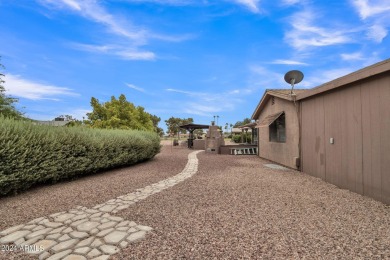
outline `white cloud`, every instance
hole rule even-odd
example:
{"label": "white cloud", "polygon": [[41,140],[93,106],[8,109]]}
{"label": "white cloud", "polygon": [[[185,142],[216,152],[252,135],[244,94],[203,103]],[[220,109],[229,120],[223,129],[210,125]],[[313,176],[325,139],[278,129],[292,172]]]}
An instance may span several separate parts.
{"label": "white cloud", "polygon": [[276,60],[269,63],[273,64],[288,65],[308,65],[308,64],[303,62],[291,60],[283,60],[280,59]]}
{"label": "white cloud", "polygon": [[283,0],[282,3],[282,5],[286,6],[290,6],[306,2],[306,0]]}
{"label": "white cloud", "polygon": [[142,43],[145,41],[146,35],[146,31],[135,27],[130,22],[123,20],[119,22],[119,18],[115,17],[105,10],[97,1],[91,0],[78,0],[77,2],[73,0],[40,0],[40,2],[46,5],[52,6],[56,8],[67,8],[77,12],[80,15],[86,18],[96,22],[104,25],[108,28],[110,32],[130,39]]}
{"label": "white cloud", "polygon": [[376,15],[384,13],[388,13],[390,10],[390,4],[389,0],[351,0],[353,5],[363,20]]}
{"label": "white cloud", "polygon": [[175,5],[179,6],[193,4],[196,2],[193,0],[126,0],[127,2],[136,3],[150,3],[166,5]]}
{"label": "white cloud", "polygon": [[285,34],[285,39],[287,43],[291,45],[298,50],[302,50],[308,47],[314,47],[327,46],[348,43],[353,42],[353,39],[349,35],[353,31],[347,31],[343,29],[333,27],[331,28],[315,25],[315,18],[317,18],[313,11],[305,10],[306,11],[299,12],[290,17],[290,24],[292,28],[288,30]]}
{"label": "white cloud", "polygon": [[311,88],[316,87],[336,79],[351,73],[357,69],[355,68],[349,67],[347,68],[342,68],[334,69],[323,71],[317,71],[313,72],[300,83],[304,87]]}
{"label": "white cloud", "polygon": [[140,92],[145,92],[145,90],[144,89],[134,85],[133,84],[125,83],[125,85],[126,85],[130,88],[136,90]]}
{"label": "white cloud", "polygon": [[135,49],[137,48],[132,48],[124,47],[116,45],[95,45],[75,43],[73,43],[69,45],[75,49],[89,52],[104,53],[102,54],[114,55],[126,60],[154,60],[156,59],[156,55],[152,52],[148,51],[142,51]]}
{"label": "white cloud", "polygon": [[[221,93],[211,93],[201,92],[187,91],[176,89],[169,88],[165,91],[172,92],[182,94],[191,98],[189,101],[186,101],[186,105],[183,109],[184,113],[203,116],[207,116],[212,117],[213,113],[225,111],[233,111],[236,107],[236,106],[242,102],[241,98],[237,98],[237,90],[229,91]],[[225,102],[228,100],[230,102]]]}
{"label": "white cloud", "polygon": [[39,100],[46,99],[56,101],[60,100],[62,96],[76,96],[80,95],[76,93],[71,89],[67,88],[44,84],[24,79],[18,75],[7,74],[5,79],[6,81],[4,85],[7,90],[7,93],[13,96],[20,97],[33,100]]}
{"label": "white cloud", "polygon": [[369,27],[367,33],[367,37],[372,40],[378,43],[381,43],[383,39],[387,36],[388,32],[388,31],[384,26],[377,24],[374,25]]}
{"label": "white cloud", "polygon": [[116,52],[115,54],[123,58],[123,59],[132,60],[154,60],[156,59],[156,55],[152,52],[146,51],[142,52],[134,50],[124,50],[122,51]]}
{"label": "white cloud", "polygon": [[362,60],[366,59],[364,58],[362,53],[360,52],[357,52],[353,53],[345,53],[341,54],[341,58],[344,60],[349,61],[355,61]]}
{"label": "white cloud", "polygon": [[259,13],[260,11],[260,10],[259,6],[260,0],[228,0],[230,1],[240,5],[242,5],[248,9],[252,12],[255,13]]}

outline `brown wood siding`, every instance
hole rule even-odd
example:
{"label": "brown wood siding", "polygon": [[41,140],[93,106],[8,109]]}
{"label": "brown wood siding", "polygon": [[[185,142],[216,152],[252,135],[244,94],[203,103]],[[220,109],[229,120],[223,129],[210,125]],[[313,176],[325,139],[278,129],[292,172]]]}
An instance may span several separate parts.
{"label": "brown wood siding", "polygon": [[[302,170],[309,174],[323,179],[338,186],[377,199],[390,205],[390,75],[382,74],[353,85],[310,98],[301,101],[302,145]],[[330,137],[334,137],[334,144],[330,144]],[[320,158],[322,153],[325,158]]]}
{"label": "brown wood siding", "polygon": [[[324,120],[324,116],[323,97],[318,98],[312,99],[302,103],[301,112],[306,111],[305,113],[301,113],[302,115],[302,122],[306,124],[301,127],[302,160],[303,172],[311,172],[313,176],[318,177],[325,180],[325,159]],[[311,138],[306,138],[308,136]]]}

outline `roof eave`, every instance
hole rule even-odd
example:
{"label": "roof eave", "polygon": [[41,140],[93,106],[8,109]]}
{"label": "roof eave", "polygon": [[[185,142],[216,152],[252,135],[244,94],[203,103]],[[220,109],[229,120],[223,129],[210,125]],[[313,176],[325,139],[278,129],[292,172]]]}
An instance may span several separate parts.
{"label": "roof eave", "polygon": [[390,71],[390,59],[380,62],[365,68],[359,70],[321,85],[304,92],[297,95],[297,100],[300,100],[332,90],[364,79]]}
{"label": "roof eave", "polygon": [[280,98],[285,100],[292,101],[292,99],[290,95],[285,95],[272,90],[266,89],[265,93],[264,93],[262,98],[255,110],[253,114],[251,119],[257,119],[260,113],[260,112],[263,108],[270,97],[273,96]]}

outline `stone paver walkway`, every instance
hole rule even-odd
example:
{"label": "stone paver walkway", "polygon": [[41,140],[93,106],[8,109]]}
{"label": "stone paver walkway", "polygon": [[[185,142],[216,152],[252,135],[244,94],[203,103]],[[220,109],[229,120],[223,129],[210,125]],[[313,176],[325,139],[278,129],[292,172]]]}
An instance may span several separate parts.
{"label": "stone paver walkway", "polygon": [[145,187],[134,192],[116,198],[90,208],[79,206],[66,212],[61,212],[53,214],[49,216],[37,218],[27,223],[12,227],[0,232],[0,243],[2,250],[9,251],[21,251],[39,256],[39,259],[47,259],[51,260],[60,259],[71,260],[94,259],[108,259],[110,255],[117,253],[120,249],[125,247],[130,243],[136,242],[144,238],[147,233],[153,229],[151,227],[140,225],[132,221],[125,220],[122,218],[110,215],[110,213],[114,213],[127,208],[131,205],[152,195],[177,184],[194,175],[197,171],[198,165],[198,160],[196,154],[201,151],[194,151],[188,155],[188,163],[182,172],[172,177],[151,185]]}

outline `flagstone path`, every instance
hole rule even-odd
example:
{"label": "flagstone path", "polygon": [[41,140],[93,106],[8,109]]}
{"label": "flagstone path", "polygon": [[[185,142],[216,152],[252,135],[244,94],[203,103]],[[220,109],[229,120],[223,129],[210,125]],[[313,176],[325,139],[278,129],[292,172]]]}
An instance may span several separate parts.
{"label": "flagstone path", "polygon": [[80,206],[65,212],[61,212],[35,219],[27,223],[12,227],[0,232],[0,242],[1,250],[6,251],[21,251],[25,253],[38,255],[39,259],[55,260],[60,259],[71,260],[94,259],[99,260],[108,259],[110,255],[117,253],[121,248],[125,248],[129,243],[133,243],[145,238],[146,234],[152,230],[151,227],[140,225],[132,221],[129,221],[122,218],[110,215],[126,208],[135,203],[163,190],[171,187],[189,178],[197,172],[198,166],[198,160],[196,154],[201,151],[194,151],[188,155],[188,162],[182,172],[172,177],[150,185],[136,191],[116,198],[90,208]]}

